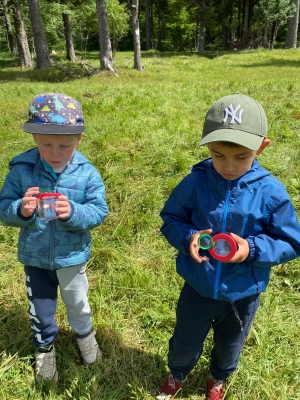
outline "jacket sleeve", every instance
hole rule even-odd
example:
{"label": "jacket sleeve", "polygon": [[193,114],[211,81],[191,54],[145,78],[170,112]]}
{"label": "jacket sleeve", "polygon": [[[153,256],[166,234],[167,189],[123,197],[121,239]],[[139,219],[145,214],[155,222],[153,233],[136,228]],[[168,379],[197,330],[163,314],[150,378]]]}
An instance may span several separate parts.
{"label": "jacket sleeve", "polygon": [[18,212],[21,205],[22,199],[24,195],[19,169],[17,167],[13,167],[6,177],[4,184],[0,192],[0,219],[5,225],[19,228],[27,226],[31,224],[36,217],[36,212],[29,218],[22,218],[20,212]]}
{"label": "jacket sleeve", "polygon": [[193,210],[193,199],[191,185],[188,184],[188,180],[185,178],[172,192],[165,204],[160,214],[163,221],[163,224],[161,228],[161,232],[172,246],[178,250],[181,253],[189,255],[189,244],[192,234],[199,230],[191,223],[191,217]]}
{"label": "jacket sleeve", "polygon": [[246,262],[251,264],[254,267],[265,267],[269,268],[276,265],[290,261],[299,257],[300,255],[300,225],[294,208],[287,194],[286,195],[285,199],[278,200],[274,205],[269,217],[269,225],[266,233],[247,237],[246,239],[248,242],[250,251]]}
{"label": "jacket sleeve", "polygon": [[64,227],[70,231],[81,232],[92,229],[100,225],[108,214],[108,208],[105,197],[105,187],[101,177],[97,170],[94,169],[89,178],[88,183],[85,189],[84,197],[84,201],[80,204],[70,200],[71,208],[71,214],[69,218],[65,220],[58,220]]}

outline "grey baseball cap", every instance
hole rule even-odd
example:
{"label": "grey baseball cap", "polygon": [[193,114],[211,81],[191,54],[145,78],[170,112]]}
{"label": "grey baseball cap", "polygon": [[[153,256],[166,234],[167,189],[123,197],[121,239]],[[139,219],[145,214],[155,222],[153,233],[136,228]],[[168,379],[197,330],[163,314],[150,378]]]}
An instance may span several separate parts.
{"label": "grey baseball cap", "polygon": [[258,150],[263,140],[267,135],[268,126],[265,112],[261,105],[254,99],[246,95],[240,93],[236,93],[221,98],[214,103],[207,113],[205,118],[200,146],[213,142],[220,141],[231,142],[248,148],[252,150]]}
{"label": "grey baseball cap", "polygon": [[43,93],[38,95],[33,98],[30,104],[28,117],[28,121],[24,123],[23,130],[29,133],[36,134],[79,134],[85,131],[83,115],[81,107],[77,100],[65,94],[55,92],[53,93]]}

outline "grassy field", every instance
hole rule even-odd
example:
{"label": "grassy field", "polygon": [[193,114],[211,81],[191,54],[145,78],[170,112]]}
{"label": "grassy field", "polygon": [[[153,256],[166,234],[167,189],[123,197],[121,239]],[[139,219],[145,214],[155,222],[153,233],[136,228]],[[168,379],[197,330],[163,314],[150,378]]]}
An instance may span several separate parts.
{"label": "grassy field", "polygon": [[[7,164],[13,156],[33,146],[32,137],[21,130],[32,96],[45,91],[57,91],[69,94],[81,101],[87,127],[84,139],[79,148],[99,170],[105,182],[110,213],[103,225],[93,231],[93,249],[88,272],[90,283],[89,295],[97,337],[103,352],[103,363],[86,369],[81,366],[75,336],[67,322],[65,308],[60,300],[56,317],[61,331],[56,342],[59,382],[56,386],[35,386],[33,379],[31,335],[27,311],[27,303],[23,269],[16,257],[18,230],[0,225],[0,380],[0,398],[4,400],[89,400],[150,400],[168,369],[166,361],[168,342],[175,323],[175,308],[182,281],[175,271],[175,252],[161,235],[159,213],[171,190],[189,171],[190,166],[207,156],[207,150],[199,145],[204,116],[211,104],[220,97],[238,91],[256,98],[265,108],[269,121],[269,134],[272,144],[260,157],[260,162],[285,184],[299,215],[300,207],[300,135],[300,49],[270,51],[262,50],[202,56],[190,53],[175,54],[143,53],[144,72],[133,70],[133,54],[117,53],[115,59],[117,77],[106,71],[92,76],[80,78],[84,69],[64,64],[58,53],[52,67],[46,70],[19,70],[7,54],[0,55],[0,145],[2,161],[0,165],[0,187],[8,171]],[[269,290],[261,296],[261,305],[235,374],[228,381],[228,400],[300,400],[300,353],[299,334],[300,322],[300,260],[273,268]],[[187,386],[178,399],[204,400],[211,342],[210,335],[199,363],[190,376]],[[98,54],[91,54],[86,62],[98,68]],[[58,68],[62,66],[75,74],[67,75]]]}

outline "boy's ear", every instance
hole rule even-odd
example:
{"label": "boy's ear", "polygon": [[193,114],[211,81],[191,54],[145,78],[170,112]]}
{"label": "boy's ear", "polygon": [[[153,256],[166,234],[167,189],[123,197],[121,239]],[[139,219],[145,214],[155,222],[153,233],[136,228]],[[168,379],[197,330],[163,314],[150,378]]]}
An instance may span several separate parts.
{"label": "boy's ear", "polygon": [[257,155],[261,154],[266,147],[271,143],[271,140],[266,138],[267,139],[264,139],[256,153],[256,155]]}
{"label": "boy's ear", "polygon": [[84,133],[83,131],[82,133],[78,135],[77,145],[79,145],[81,143]]}

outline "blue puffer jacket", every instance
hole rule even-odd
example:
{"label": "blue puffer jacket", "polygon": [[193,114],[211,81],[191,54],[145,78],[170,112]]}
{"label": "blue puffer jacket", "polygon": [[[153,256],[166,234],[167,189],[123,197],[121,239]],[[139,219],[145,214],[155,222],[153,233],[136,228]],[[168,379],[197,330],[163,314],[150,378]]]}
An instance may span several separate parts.
{"label": "blue puffer jacket", "polygon": [[[255,294],[265,291],[269,281],[271,267],[283,263],[287,262],[300,256],[300,227],[295,210],[283,185],[265,169],[261,167],[255,158],[250,170],[237,180],[228,181],[215,171],[211,159],[207,159],[194,166],[191,173],[174,189],[161,212],[161,216],[164,222],[161,231],[171,245],[179,251],[176,262],[177,272],[196,290],[203,296],[231,302]],[[212,229],[212,235],[222,232],[232,232],[247,240],[250,248],[249,257],[242,263],[223,263],[212,258],[208,252],[209,260],[200,264],[194,261],[189,254],[189,241],[192,234],[202,229]]]}
{"label": "blue puffer jacket", "polygon": [[[10,169],[0,193],[0,220],[6,225],[20,228],[18,247],[18,259],[23,264],[48,269],[57,269],[74,265],[78,265],[87,261],[90,257],[91,237],[90,230],[101,224],[108,213],[108,209],[105,198],[105,188],[101,177],[99,173],[80,152],[76,151],[69,164],[56,180],[46,171],[42,162],[37,148],[34,148],[15,157],[9,164]],[[23,218],[19,211],[21,200],[29,187],[40,187],[49,189],[67,196],[71,205],[71,216],[65,220],[41,220],[36,212],[29,218]]]}

